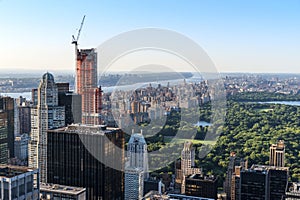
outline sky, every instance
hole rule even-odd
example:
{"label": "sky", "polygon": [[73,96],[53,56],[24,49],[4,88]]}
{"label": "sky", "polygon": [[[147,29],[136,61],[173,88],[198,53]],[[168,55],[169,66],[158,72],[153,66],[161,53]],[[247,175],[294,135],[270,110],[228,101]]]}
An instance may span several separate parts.
{"label": "sky", "polygon": [[80,48],[87,48],[96,47],[110,38],[123,32],[146,27],[154,27],[173,30],[189,37],[199,44],[213,61],[220,72],[267,72],[300,73],[300,1],[296,0],[242,0],[228,0],[224,1],[216,0],[125,0],[121,1],[113,0],[106,1],[98,0],[94,1],[54,0],[43,1],[37,0],[0,0],[0,72],[16,70],[20,71],[43,70],[61,70],[72,71],[74,67],[74,48],[71,42],[71,35],[76,35],[83,15],[86,15],[85,23],[83,27],[79,41]]}

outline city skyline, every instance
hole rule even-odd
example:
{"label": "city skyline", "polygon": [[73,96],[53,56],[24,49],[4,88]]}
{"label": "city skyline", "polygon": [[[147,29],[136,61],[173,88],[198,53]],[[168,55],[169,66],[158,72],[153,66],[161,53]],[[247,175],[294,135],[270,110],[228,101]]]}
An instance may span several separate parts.
{"label": "city skyline", "polygon": [[[76,35],[78,27],[83,15],[87,15],[79,43],[79,48],[94,48],[114,35],[135,29],[149,27],[155,27],[173,30],[189,37],[199,44],[211,58],[220,72],[241,72],[300,73],[300,60],[297,54],[300,41],[298,36],[300,32],[299,25],[300,13],[299,15],[300,2],[291,0],[283,2],[277,1],[255,1],[243,2],[233,1],[229,2],[203,1],[178,2],[174,4],[170,1],[159,2],[155,1],[140,3],[136,1],[118,2],[94,2],[94,1],[74,3],[70,1],[59,2],[55,1],[41,3],[36,1],[18,2],[17,1],[0,1],[0,21],[3,28],[0,40],[1,70],[12,71],[18,69],[39,70],[61,70],[74,71],[74,50],[71,43],[71,35]],[[125,60],[121,67],[120,72],[127,66]]]}
{"label": "city skyline", "polygon": [[259,200],[300,199],[300,59],[298,55],[300,43],[300,0],[237,1],[198,0],[180,1],[164,0],[140,1],[136,0],[118,1],[88,1],[74,2],[69,0],[41,2],[36,0],[21,1],[11,0],[0,0],[0,22],[1,26],[0,49],[0,152],[0,200],[21,199],[127,200],[182,200],[186,199],[201,200]]}

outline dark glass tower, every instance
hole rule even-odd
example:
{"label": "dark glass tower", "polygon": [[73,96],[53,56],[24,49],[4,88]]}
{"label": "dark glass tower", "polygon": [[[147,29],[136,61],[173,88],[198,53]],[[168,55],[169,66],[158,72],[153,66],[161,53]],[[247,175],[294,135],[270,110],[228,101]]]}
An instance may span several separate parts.
{"label": "dark glass tower", "polygon": [[254,165],[249,169],[241,172],[240,181],[240,198],[238,199],[245,200],[259,199],[266,200],[277,200],[284,199],[286,188],[287,190],[288,176],[288,167],[279,167],[260,165]]}
{"label": "dark glass tower", "polygon": [[7,140],[9,158],[13,158],[14,156],[14,137],[15,139],[14,130],[14,108],[15,106],[14,99],[10,97],[0,97],[0,112],[6,113],[2,116],[3,120],[2,123],[6,122],[6,126],[5,124],[1,125],[6,127],[6,142]]}
{"label": "dark glass tower", "polygon": [[[124,199],[124,175],[123,171],[116,170],[107,166],[98,160],[99,156],[105,159],[111,159],[115,161],[114,165],[120,168],[120,166],[124,166],[124,133],[119,129],[111,129],[104,126],[95,126],[79,125],[69,125],[68,127],[48,131],[48,182],[53,183],[81,187],[86,187],[87,199]],[[115,149],[115,145],[122,149],[121,154],[116,153]],[[105,141],[106,136],[111,142]]]}
{"label": "dark glass tower", "polygon": [[8,133],[7,122],[7,115],[4,111],[0,109],[0,164],[7,164],[8,160],[8,144],[7,137]]}

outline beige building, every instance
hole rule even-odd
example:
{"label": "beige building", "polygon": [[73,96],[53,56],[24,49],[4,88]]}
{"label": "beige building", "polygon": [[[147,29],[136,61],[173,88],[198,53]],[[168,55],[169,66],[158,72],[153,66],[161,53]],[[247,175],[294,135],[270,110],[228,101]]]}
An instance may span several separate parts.
{"label": "beige building", "polygon": [[28,144],[28,161],[29,167],[35,168],[39,168],[40,172],[40,176],[41,182],[47,182],[47,130],[55,128],[63,127],[65,124],[65,108],[62,106],[58,106],[58,89],[54,81],[53,75],[49,73],[45,73],[43,76],[37,91],[37,95],[32,95],[38,99],[33,99],[36,105],[33,106],[31,110],[31,132],[30,136],[31,138]]}
{"label": "beige building", "polygon": [[270,148],[270,166],[283,167],[284,167],[285,157],[285,147],[284,142],[283,140],[279,140],[277,144],[272,144]]}
{"label": "beige building", "polygon": [[194,174],[202,174],[202,169],[200,168],[196,168],[195,165],[194,160],[195,162],[195,150],[193,146],[193,143],[189,141],[188,141],[184,143],[184,147],[182,151],[181,156],[180,165],[177,165],[175,171],[176,169],[176,183],[180,185],[182,194],[185,194],[185,177]]}

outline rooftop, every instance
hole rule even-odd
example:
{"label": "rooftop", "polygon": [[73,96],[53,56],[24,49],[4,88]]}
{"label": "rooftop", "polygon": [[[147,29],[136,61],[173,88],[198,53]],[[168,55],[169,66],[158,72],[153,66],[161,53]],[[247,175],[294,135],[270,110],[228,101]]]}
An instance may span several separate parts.
{"label": "rooftop", "polygon": [[105,125],[94,125],[76,124],[72,124],[65,127],[59,128],[57,129],[49,130],[49,132],[60,132],[75,133],[93,135],[97,134],[98,135],[103,135],[109,133],[116,133],[114,132],[120,130],[119,128],[109,127],[108,127]]}
{"label": "rooftop", "polygon": [[43,81],[54,81],[54,76],[50,73],[49,72],[45,73],[42,77]]}
{"label": "rooftop", "polygon": [[216,176],[212,175],[195,174],[191,174],[193,175],[189,175],[187,178],[192,179],[205,180],[210,181],[214,181],[218,178]]}
{"label": "rooftop", "polygon": [[252,165],[250,169],[250,170],[259,171],[275,170],[289,171],[288,170],[290,169],[287,167],[278,167],[274,166],[262,165]]}
{"label": "rooftop", "polygon": [[82,193],[86,191],[86,188],[78,187],[68,186],[55,184],[41,183],[40,186],[40,191],[43,192],[50,192],[66,194],[71,195],[77,195]]}
{"label": "rooftop", "polygon": [[0,165],[0,177],[11,178],[15,176],[17,176],[27,172],[33,171],[36,169],[26,167],[24,166],[20,166],[4,165]]}

